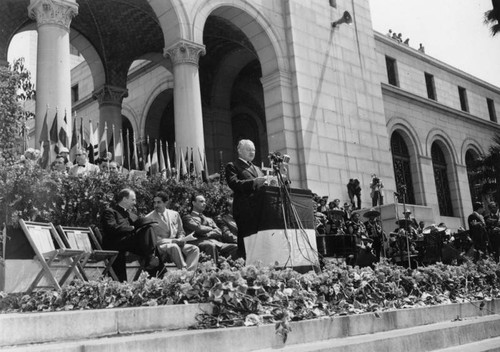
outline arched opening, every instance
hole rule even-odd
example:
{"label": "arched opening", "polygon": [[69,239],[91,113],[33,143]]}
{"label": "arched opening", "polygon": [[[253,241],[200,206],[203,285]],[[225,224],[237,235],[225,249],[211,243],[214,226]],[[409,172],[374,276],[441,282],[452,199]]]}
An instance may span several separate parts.
{"label": "arched opening", "polygon": [[[237,157],[235,146],[240,139],[245,138],[251,139],[255,144],[257,152],[255,162],[260,164],[268,153],[264,93],[261,81],[262,75],[262,68],[256,51],[249,39],[238,26],[215,11],[206,21],[203,33],[203,41],[206,47],[207,55],[200,58],[200,82],[204,113],[204,126],[209,170],[214,170],[213,166],[221,161],[226,162]],[[223,153],[223,160],[219,160]]]}
{"label": "arched opening", "polygon": [[[146,140],[149,138],[148,150],[152,150],[156,142],[159,149],[158,142],[161,141],[164,154],[167,150],[168,145],[169,159],[174,160],[175,155],[174,151],[175,139],[174,103],[173,96],[173,89],[168,89],[163,91],[154,99],[147,113],[144,135]],[[148,142],[143,141],[143,145]]]}
{"label": "arched opening", "polygon": [[415,199],[410,162],[410,154],[406,143],[399,132],[394,132],[391,137],[391,147],[396,187],[398,195],[397,198],[400,203],[415,204]]}
{"label": "arched opening", "polygon": [[437,142],[434,142],[431,147],[431,152],[433,167],[436,190],[437,195],[440,214],[442,216],[453,216],[453,208],[451,200],[450,188],[448,179],[447,168],[447,164],[445,156],[442,149]]}
{"label": "arched opening", "polygon": [[476,166],[477,160],[479,156],[473,149],[468,149],[465,156],[465,161],[468,178],[469,188],[470,191],[472,204],[475,202],[481,202],[481,185],[476,183],[475,183],[473,175],[476,170]]}

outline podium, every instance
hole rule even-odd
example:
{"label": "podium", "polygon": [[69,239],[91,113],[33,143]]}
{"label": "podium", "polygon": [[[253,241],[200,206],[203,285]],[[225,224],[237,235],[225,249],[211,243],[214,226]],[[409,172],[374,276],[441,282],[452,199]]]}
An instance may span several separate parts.
{"label": "podium", "polygon": [[260,262],[265,265],[274,265],[278,267],[291,267],[300,272],[307,272],[319,266],[318,255],[316,244],[315,227],[312,205],[312,194],[311,190],[295,189],[288,189],[287,194],[283,188],[271,186],[264,186],[258,192],[256,202],[257,206],[256,213],[257,231],[244,238],[246,251],[246,264],[253,264]]}

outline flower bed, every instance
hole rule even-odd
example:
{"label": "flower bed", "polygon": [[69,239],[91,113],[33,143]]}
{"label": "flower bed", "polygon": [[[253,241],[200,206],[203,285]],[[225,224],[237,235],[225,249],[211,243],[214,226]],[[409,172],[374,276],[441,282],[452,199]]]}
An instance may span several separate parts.
{"label": "flower bed", "polygon": [[107,279],[89,282],[75,281],[58,292],[50,290],[40,290],[28,295],[14,295],[0,294],[0,309],[3,313],[16,312],[35,312],[124,307],[149,306],[203,302],[211,302],[214,306],[213,314],[199,314],[197,324],[192,328],[209,328],[276,323],[277,331],[286,337],[289,328],[288,322],[328,316],[343,315],[390,310],[440,304],[465,302],[497,298],[500,291],[500,265],[489,260],[476,262],[468,262],[458,266],[438,264],[411,270],[385,263],[377,264],[374,269],[353,267],[327,262],[321,273],[300,274],[292,269],[281,269],[259,266],[243,266],[241,261],[223,263],[217,268],[210,262],[202,262],[196,272],[170,271],[162,278],[149,278],[144,274],[134,283],[119,283]]}

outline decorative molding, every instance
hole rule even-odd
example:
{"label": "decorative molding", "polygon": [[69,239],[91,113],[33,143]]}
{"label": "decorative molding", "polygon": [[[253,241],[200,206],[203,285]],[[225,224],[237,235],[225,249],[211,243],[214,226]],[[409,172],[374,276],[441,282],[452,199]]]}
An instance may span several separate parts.
{"label": "decorative molding", "polygon": [[266,76],[261,78],[261,82],[264,90],[271,89],[281,86],[286,86],[290,87],[292,84],[292,78],[290,73],[288,72],[276,71]]}
{"label": "decorative molding", "polygon": [[28,10],[29,17],[37,21],[37,27],[48,24],[55,25],[65,29],[69,32],[72,19],[78,14],[78,4],[75,2],[67,0],[31,0]]}
{"label": "decorative molding", "polygon": [[205,46],[192,42],[184,40],[180,40],[180,41],[173,45],[168,48],[164,48],[164,56],[169,57],[173,65],[174,66],[180,64],[190,64],[198,66],[199,58],[202,55],[206,54]]}
{"label": "decorative molding", "polygon": [[105,105],[112,105],[116,106],[121,107],[123,99],[128,96],[128,90],[120,87],[108,85],[105,85],[98,89],[93,92],[92,97],[96,100],[98,100],[100,106]]}

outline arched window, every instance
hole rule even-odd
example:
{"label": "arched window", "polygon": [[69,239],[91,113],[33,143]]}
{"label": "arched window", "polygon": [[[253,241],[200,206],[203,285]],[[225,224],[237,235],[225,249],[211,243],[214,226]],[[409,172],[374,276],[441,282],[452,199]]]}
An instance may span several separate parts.
{"label": "arched window", "polygon": [[481,201],[481,193],[480,195],[481,185],[476,183],[475,182],[473,176],[474,170],[476,169],[475,165],[478,158],[477,153],[470,149],[466,151],[465,160],[467,172],[470,192],[471,194],[471,199],[472,203]]}
{"label": "arched window", "polygon": [[438,201],[440,215],[445,216],[453,216],[453,210],[451,200],[450,190],[447,173],[447,165],[445,157],[443,152],[439,145],[435,141],[431,148],[431,154],[432,158],[435,182]]}
{"label": "arched window", "polygon": [[399,132],[393,132],[391,139],[391,148],[393,160],[395,178],[396,182],[396,187],[398,195],[398,201],[402,203],[415,204],[415,199],[410,164],[410,157],[407,146]]}

